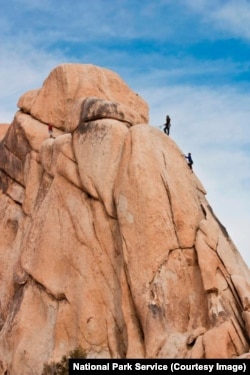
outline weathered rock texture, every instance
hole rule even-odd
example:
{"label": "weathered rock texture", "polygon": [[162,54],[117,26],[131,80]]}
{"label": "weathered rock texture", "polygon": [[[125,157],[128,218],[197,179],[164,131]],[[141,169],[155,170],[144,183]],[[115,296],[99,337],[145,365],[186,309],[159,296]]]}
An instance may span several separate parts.
{"label": "weathered rock texture", "polygon": [[0,123],[0,141],[1,141],[6,133],[9,126],[9,124],[4,123]]}
{"label": "weathered rock texture", "polygon": [[[219,222],[206,199],[206,192],[196,175],[190,171],[182,152],[172,139],[148,124],[148,105],[113,72],[92,65],[64,64],[53,70],[40,90],[30,91],[21,97],[18,104],[19,109],[0,144],[0,261],[0,374],[19,375],[42,374],[43,363],[59,359],[80,344],[92,358],[232,358],[249,356],[250,317],[250,275],[249,270],[225,229]],[[53,123],[55,139],[48,138],[47,123]]]}

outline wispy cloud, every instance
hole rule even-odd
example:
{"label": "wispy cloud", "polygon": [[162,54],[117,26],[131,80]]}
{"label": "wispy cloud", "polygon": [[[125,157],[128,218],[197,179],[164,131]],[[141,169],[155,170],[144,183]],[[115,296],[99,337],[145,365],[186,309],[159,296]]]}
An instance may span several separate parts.
{"label": "wispy cloud", "polygon": [[184,2],[188,8],[199,15],[203,24],[207,26],[210,25],[208,30],[206,26],[203,30],[207,30],[207,35],[214,37],[214,32],[218,31],[221,33],[215,37],[218,38],[242,38],[248,40],[250,39],[250,4],[248,0],[230,0],[226,1],[222,0],[213,1],[199,0],[194,1],[190,0],[184,0]]}

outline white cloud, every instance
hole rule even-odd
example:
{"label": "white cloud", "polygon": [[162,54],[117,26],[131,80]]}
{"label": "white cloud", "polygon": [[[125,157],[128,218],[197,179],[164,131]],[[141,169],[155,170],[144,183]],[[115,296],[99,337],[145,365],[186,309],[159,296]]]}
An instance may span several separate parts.
{"label": "white cloud", "polygon": [[250,39],[250,5],[249,1],[245,0],[226,0],[228,1],[220,0],[215,1],[199,0],[194,1],[192,0],[184,0],[184,2],[189,8],[191,10],[198,13],[202,19],[202,22],[210,26],[210,34],[214,35],[215,30],[223,32],[221,34],[215,37],[238,37],[246,39]]}

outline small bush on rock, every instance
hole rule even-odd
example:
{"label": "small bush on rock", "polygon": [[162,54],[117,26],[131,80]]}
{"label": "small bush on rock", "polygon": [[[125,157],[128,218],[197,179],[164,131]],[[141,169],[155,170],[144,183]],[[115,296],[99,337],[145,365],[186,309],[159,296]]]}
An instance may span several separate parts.
{"label": "small bush on rock", "polygon": [[70,351],[68,355],[64,355],[62,358],[60,362],[56,362],[46,363],[45,362],[43,370],[42,375],[68,375],[69,373],[69,368],[68,359],[71,358],[82,359],[86,358],[86,354],[85,350],[83,350],[81,346],[77,346],[73,351]]}

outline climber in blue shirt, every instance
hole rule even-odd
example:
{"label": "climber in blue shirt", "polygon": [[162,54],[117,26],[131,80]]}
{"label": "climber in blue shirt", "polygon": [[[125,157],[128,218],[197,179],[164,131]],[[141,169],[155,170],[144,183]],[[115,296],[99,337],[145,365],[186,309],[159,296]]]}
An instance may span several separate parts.
{"label": "climber in blue shirt", "polygon": [[188,165],[191,170],[192,170],[193,161],[192,158],[190,151],[187,156],[185,155],[184,155],[187,160]]}

